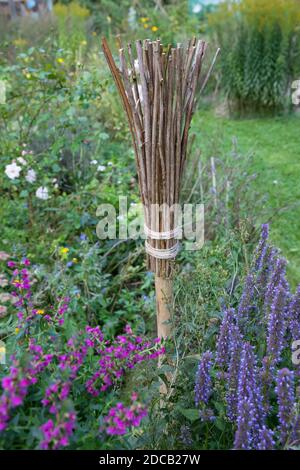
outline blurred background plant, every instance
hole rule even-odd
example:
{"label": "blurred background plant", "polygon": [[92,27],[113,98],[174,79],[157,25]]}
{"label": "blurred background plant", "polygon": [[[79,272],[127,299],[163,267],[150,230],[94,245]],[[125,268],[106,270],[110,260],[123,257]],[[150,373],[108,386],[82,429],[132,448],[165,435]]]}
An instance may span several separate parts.
{"label": "blurred background plant", "polygon": [[290,93],[292,80],[299,74],[300,50],[299,46],[300,32],[299,25],[300,13],[298,0],[241,0],[240,2],[228,1],[221,4],[217,10],[208,15],[208,25],[212,36],[222,47],[222,55],[220,63],[221,71],[221,81],[232,111],[241,114],[274,112],[291,107]]}
{"label": "blurred background plant", "polygon": [[82,52],[87,44],[87,27],[88,19],[90,16],[90,11],[85,7],[80,5],[78,2],[72,1],[70,4],[56,3],[53,9],[57,24],[58,42],[59,48],[71,50],[73,61],[77,53],[78,59],[82,56]]}

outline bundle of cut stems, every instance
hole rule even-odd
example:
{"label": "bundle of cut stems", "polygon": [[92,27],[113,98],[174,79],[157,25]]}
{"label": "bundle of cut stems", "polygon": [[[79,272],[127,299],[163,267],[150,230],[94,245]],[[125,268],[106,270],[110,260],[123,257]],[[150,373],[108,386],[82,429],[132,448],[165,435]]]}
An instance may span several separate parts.
{"label": "bundle of cut stems", "polygon": [[[156,275],[156,284],[161,285],[160,279],[164,279],[165,290],[170,290],[168,281],[172,276],[174,259],[178,242],[174,237],[170,236],[163,239],[151,238],[152,232],[173,234],[177,227],[176,212],[174,208],[179,203],[180,191],[187,152],[189,130],[195,107],[197,93],[206,83],[217,55],[216,54],[208,73],[200,86],[200,77],[203,60],[207,45],[204,41],[193,38],[186,46],[179,44],[175,47],[164,47],[159,40],[153,41],[148,40],[136,41],[135,50],[129,43],[125,49],[119,39],[119,68],[115,63],[107,42],[103,39],[103,50],[123,102],[129,123],[134,146],[141,198],[144,208],[145,225],[151,230],[148,234],[148,266]],[[174,253],[167,259],[161,259],[156,252],[152,255],[152,248]],[[157,288],[157,297],[161,297],[161,292]]]}

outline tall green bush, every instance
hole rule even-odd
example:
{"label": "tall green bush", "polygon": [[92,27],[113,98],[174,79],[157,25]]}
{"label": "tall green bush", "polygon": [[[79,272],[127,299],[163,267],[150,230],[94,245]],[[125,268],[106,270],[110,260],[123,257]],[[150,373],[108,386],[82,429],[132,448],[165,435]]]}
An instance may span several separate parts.
{"label": "tall green bush", "polygon": [[86,37],[86,24],[88,17],[89,19],[90,12],[87,8],[74,1],[73,1],[67,5],[59,2],[54,5],[54,12],[57,24],[59,46],[64,49],[67,48],[75,55],[79,48],[87,44]]}
{"label": "tall green bush", "polygon": [[242,0],[238,3],[231,1],[222,3],[218,9],[208,17],[209,26],[212,34],[222,49],[220,64],[223,87],[233,110],[243,114],[256,112],[276,112],[288,106],[292,81],[297,78],[300,68],[300,50],[299,46],[300,32],[299,28],[300,12],[300,4],[298,0]]}

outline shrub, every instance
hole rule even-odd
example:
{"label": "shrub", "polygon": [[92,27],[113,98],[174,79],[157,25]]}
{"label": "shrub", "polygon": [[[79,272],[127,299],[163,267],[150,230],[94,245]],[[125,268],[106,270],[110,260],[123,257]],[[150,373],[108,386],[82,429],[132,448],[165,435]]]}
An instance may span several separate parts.
{"label": "shrub", "polygon": [[[254,190],[254,185],[257,175],[252,171],[254,158],[254,153],[243,154],[236,139],[232,137],[232,148],[230,152],[224,151],[224,135],[219,131],[210,142],[211,137],[207,136],[208,143],[205,155],[201,155],[198,149],[191,154],[188,168],[186,172],[183,193],[185,200],[197,203],[202,202],[205,206],[205,239],[212,239],[238,227],[242,233],[243,229],[248,232],[245,238],[249,240],[255,235],[257,223],[266,217],[262,209],[267,196],[263,197]],[[202,139],[205,134],[202,130]]]}
{"label": "shrub", "polygon": [[90,14],[89,10],[75,1],[73,1],[67,5],[60,3],[56,3],[54,6],[54,13],[56,17],[58,29],[59,46],[64,49],[67,48],[71,50],[74,56],[80,46],[84,46],[87,44],[86,37],[86,22]]}
{"label": "shrub", "polygon": [[212,33],[218,42],[222,50],[221,61],[222,80],[225,92],[234,110],[240,113],[263,112],[273,112],[283,109],[290,94],[291,81],[295,79],[300,67],[299,30],[298,26],[300,17],[299,4],[297,0],[243,0],[239,2],[225,2],[221,4],[217,11],[208,16],[208,20]]}
{"label": "shrub", "polygon": [[76,71],[67,65],[68,51],[54,49],[48,50],[32,47],[18,54],[14,66],[4,59],[0,74],[0,79],[6,83],[6,101],[0,104],[1,168],[0,180],[1,184],[1,194],[10,200],[9,204],[15,204],[13,227],[17,229],[21,218],[23,227],[28,221],[33,229],[39,213],[50,208],[45,206],[50,202],[53,207],[48,221],[50,226],[52,217],[60,217],[61,210],[57,206],[65,207],[65,196],[69,194],[68,213],[72,223],[77,225],[84,211],[80,215],[74,203],[75,191],[85,191],[82,200],[85,207],[92,191],[95,195],[94,214],[100,194],[98,181],[119,180],[117,169],[111,160],[118,146],[109,142],[104,122],[94,116],[104,108],[101,97],[106,85],[103,75],[99,76],[96,67],[88,69],[82,68]]}

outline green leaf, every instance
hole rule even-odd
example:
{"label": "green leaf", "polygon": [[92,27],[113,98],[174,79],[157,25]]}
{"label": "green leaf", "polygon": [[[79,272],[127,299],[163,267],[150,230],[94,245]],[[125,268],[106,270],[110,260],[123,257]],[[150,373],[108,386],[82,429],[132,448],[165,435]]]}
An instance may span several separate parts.
{"label": "green leaf", "polygon": [[197,409],[179,409],[180,413],[184,416],[191,422],[193,422],[199,419],[199,410]]}
{"label": "green leaf", "polygon": [[215,427],[221,431],[224,431],[225,427],[225,423],[222,419],[218,418],[214,421],[214,425],[217,426]]}
{"label": "green leaf", "polygon": [[28,196],[28,191],[26,190],[22,190],[20,193],[20,197],[25,198]]}
{"label": "green leaf", "polygon": [[61,169],[59,165],[55,163],[52,165],[52,168],[53,172],[58,173],[62,170]]}

